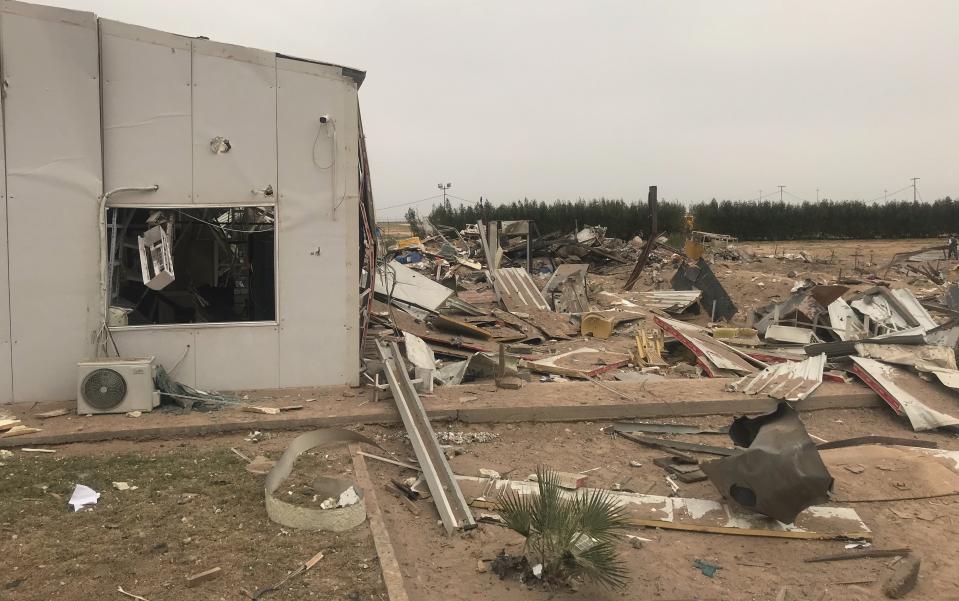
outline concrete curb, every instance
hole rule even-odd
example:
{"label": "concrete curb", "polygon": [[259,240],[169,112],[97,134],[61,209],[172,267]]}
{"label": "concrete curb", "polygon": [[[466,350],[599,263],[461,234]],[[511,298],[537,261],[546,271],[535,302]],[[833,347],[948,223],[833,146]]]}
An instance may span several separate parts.
{"label": "concrete curb", "polygon": [[[687,400],[661,400],[633,403],[625,401],[583,405],[573,404],[542,406],[529,405],[469,408],[444,402],[424,402],[430,421],[460,421],[468,423],[481,423],[594,421],[659,417],[668,418],[713,415],[738,415],[771,411],[777,402],[769,398],[743,395],[739,398],[722,398]],[[391,403],[388,410],[332,416],[225,421],[217,423],[163,426],[144,428],[73,432],[47,435],[40,434],[0,439],[0,448],[96,442],[115,440],[165,440],[260,430],[298,430],[325,427],[345,427],[366,424],[401,424],[400,417]],[[883,401],[871,391],[855,391],[814,395],[797,404],[796,408],[802,411],[883,407]]]}

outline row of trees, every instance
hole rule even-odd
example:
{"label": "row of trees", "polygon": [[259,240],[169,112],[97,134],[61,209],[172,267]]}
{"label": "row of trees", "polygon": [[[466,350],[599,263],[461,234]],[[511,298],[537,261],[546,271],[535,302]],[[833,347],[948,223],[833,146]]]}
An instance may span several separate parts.
{"label": "row of trees", "polygon": [[[823,200],[817,203],[806,202],[799,204],[765,201],[738,202],[713,200],[690,206],[697,230],[728,234],[746,240],[845,239],[934,237],[959,232],[959,202],[948,197],[932,202],[901,202],[875,203]],[[649,218],[646,200],[631,203],[618,199],[603,199],[545,202],[526,199],[496,206],[483,199],[476,203],[454,206],[449,202],[433,206],[429,214],[430,222],[460,228],[480,220],[534,220],[540,232],[571,231],[577,225],[602,225],[608,228],[607,235],[622,238],[649,232]],[[659,231],[680,233],[686,208],[679,203],[659,202],[658,218]]]}

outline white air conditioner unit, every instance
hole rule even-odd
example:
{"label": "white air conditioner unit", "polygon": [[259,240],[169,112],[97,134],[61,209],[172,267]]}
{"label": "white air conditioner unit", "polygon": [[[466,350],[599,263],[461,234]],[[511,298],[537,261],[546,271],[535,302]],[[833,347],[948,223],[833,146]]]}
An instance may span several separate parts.
{"label": "white air conditioner unit", "polygon": [[115,358],[105,358],[78,363],[77,414],[114,413],[124,413],[132,411],[150,411],[159,404],[159,393],[154,386],[155,361],[154,357],[129,359]]}

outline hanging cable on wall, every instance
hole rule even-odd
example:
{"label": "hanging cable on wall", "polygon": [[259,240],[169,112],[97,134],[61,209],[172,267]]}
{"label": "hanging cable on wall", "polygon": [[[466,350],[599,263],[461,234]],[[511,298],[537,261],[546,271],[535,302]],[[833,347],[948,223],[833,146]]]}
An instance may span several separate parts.
{"label": "hanging cable on wall", "polygon": [[[322,115],[319,119],[320,126],[317,130],[314,140],[313,147],[313,162],[316,167],[324,170],[331,169],[331,185],[333,201],[334,205],[332,211],[333,217],[335,220],[336,212],[343,203],[346,198],[337,200],[336,165],[336,157],[337,145],[336,128],[334,119],[328,115]],[[317,159],[317,149],[321,132],[327,130],[327,135],[331,140],[330,160],[329,164],[325,165],[320,164]]]}

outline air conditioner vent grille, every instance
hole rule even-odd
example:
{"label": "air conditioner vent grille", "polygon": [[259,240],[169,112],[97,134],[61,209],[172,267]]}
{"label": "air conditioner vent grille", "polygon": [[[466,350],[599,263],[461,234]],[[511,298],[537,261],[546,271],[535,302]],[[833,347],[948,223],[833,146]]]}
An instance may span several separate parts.
{"label": "air conditioner vent grille", "polygon": [[97,409],[104,410],[112,408],[120,404],[125,398],[127,391],[127,385],[123,376],[115,370],[106,368],[100,368],[89,373],[84,379],[81,386],[83,398],[88,404]]}

